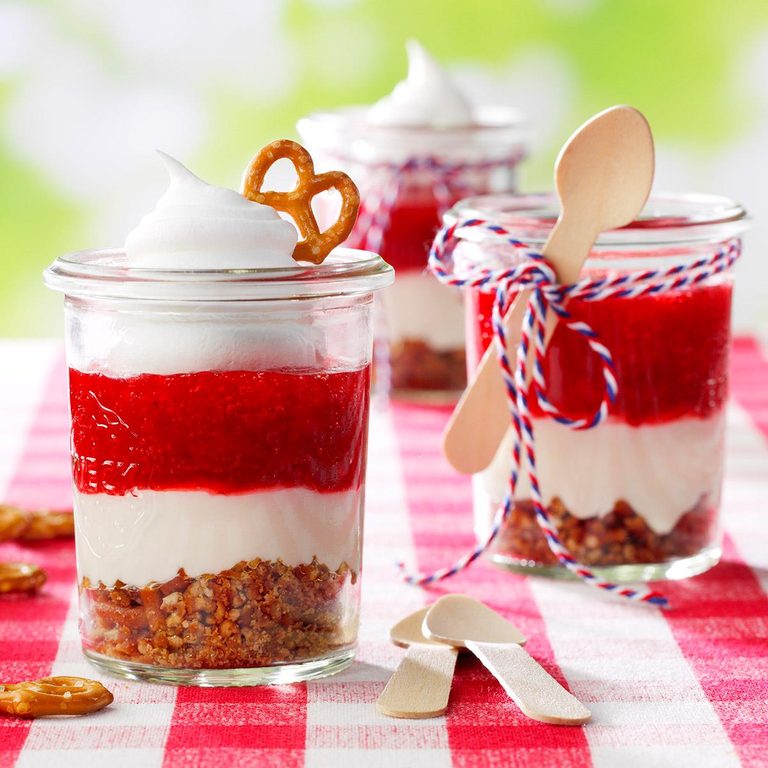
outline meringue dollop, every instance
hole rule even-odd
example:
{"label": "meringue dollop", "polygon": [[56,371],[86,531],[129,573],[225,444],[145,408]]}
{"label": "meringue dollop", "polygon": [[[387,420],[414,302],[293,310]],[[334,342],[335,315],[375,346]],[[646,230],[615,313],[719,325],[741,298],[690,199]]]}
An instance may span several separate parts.
{"label": "meringue dollop", "polygon": [[406,79],[397,84],[391,94],[383,98],[370,107],[366,116],[369,123],[385,126],[426,126],[438,128],[458,127],[472,124],[473,115],[470,103],[448,74],[426,50],[416,40],[409,40],[406,44],[408,59],[408,73]]}
{"label": "meringue dollop", "polygon": [[132,268],[196,270],[289,268],[297,266],[292,254],[299,235],[291,223],[283,219],[271,207],[250,201],[234,190],[213,186],[200,179],[177,160],[159,151],[170,177],[169,187],[156,206],[127,237],[125,244],[126,258]]}

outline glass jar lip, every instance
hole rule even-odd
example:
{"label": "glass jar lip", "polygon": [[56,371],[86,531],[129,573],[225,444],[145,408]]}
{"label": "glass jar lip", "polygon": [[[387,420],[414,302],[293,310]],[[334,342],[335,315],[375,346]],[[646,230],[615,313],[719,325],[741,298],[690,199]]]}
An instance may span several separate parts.
{"label": "glass jar lip", "polygon": [[376,125],[366,120],[367,107],[355,106],[311,113],[298,121],[297,130],[307,144],[331,154],[365,163],[382,161],[401,162],[414,157],[442,157],[457,162],[467,157],[510,158],[523,159],[528,143],[528,123],[524,116],[515,109],[495,106],[475,109],[475,121],[461,126],[397,125]]}
{"label": "glass jar lip", "polygon": [[[745,208],[728,197],[708,194],[688,193],[658,193],[652,195],[635,221],[624,227],[601,233],[596,241],[594,250],[650,246],[663,246],[702,242],[719,242],[742,234],[749,228],[751,220]],[[554,193],[535,193],[531,194],[496,194],[475,196],[462,199],[444,214],[444,223],[452,224],[459,220],[470,218],[482,218],[511,231],[516,237],[533,246],[544,244],[560,212],[559,200]]]}
{"label": "glass jar lip", "polygon": [[339,296],[373,292],[394,282],[394,269],[377,254],[369,251],[347,248],[335,248],[321,265],[297,263],[295,267],[242,270],[225,269],[201,270],[135,268],[127,264],[125,251],[119,249],[93,249],[70,253],[59,257],[44,271],[44,282],[50,288],[72,297],[108,298],[171,301],[194,301],[269,300]]}
{"label": "glass jar lip", "polygon": [[469,133],[505,131],[512,129],[522,129],[528,126],[528,121],[520,111],[512,107],[496,106],[486,106],[477,108],[474,113],[476,119],[466,125],[454,126],[409,125],[383,125],[369,122],[365,116],[369,107],[359,105],[338,108],[334,110],[323,110],[312,112],[299,120],[299,125],[306,123],[316,123],[347,132],[363,131],[367,134],[398,135],[417,135],[434,134],[444,136],[454,135],[459,138]]}

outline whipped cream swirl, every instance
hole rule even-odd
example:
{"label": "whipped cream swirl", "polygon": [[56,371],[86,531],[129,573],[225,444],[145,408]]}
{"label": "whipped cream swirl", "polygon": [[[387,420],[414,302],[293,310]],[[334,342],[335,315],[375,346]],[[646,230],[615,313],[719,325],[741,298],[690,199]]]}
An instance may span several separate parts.
{"label": "whipped cream swirl", "polygon": [[468,100],[444,70],[416,40],[409,40],[406,44],[408,59],[408,77],[396,85],[392,93],[375,103],[367,112],[367,121],[373,124],[391,126],[425,126],[437,128],[459,127],[472,124],[472,108]]}
{"label": "whipped cream swirl", "polygon": [[299,235],[293,225],[280,217],[274,209],[248,200],[235,191],[210,185],[197,177],[178,161],[160,152],[170,177],[170,186],[154,208],[127,237],[124,249],[131,267],[191,270],[289,268],[297,265],[291,257]]}

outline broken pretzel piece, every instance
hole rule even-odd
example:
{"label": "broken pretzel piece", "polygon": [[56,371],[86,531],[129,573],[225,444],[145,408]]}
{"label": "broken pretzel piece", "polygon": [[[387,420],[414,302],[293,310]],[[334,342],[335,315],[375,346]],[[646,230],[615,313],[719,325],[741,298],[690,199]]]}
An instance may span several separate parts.
{"label": "broken pretzel piece", "polygon": [[27,526],[27,518],[25,513],[21,510],[15,507],[3,505],[0,508],[0,541],[4,541],[16,539]]}
{"label": "broken pretzel piece", "polygon": [[0,563],[0,594],[15,592],[36,592],[46,581],[46,574],[40,567],[31,564],[12,562],[10,563]]}
{"label": "broken pretzel piece", "polygon": [[71,536],[74,534],[74,518],[71,512],[44,510],[26,512],[16,507],[8,505],[0,505],[0,542],[9,540],[32,541],[39,541]]}
{"label": "broken pretzel piece", "polygon": [[[268,144],[254,157],[246,172],[243,182],[242,194],[249,200],[266,205],[290,215],[303,238],[295,247],[293,254],[294,260],[320,264],[336,246],[340,245],[350,234],[356,220],[360,199],[358,190],[351,178],[341,171],[331,171],[320,174],[315,173],[312,157],[299,143],[284,138]],[[338,190],[342,203],[339,219],[330,227],[321,233],[310,204],[317,194],[330,189]],[[297,175],[296,188],[288,192],[262,191],[263,182],[270,167],[279,160],[284,158],[291,160]]]}
{"label": "broken pretzel piece", "polygon": [[70,512],[40,511],[28,513],[26,527],[17,538],[23,541],[38,541],[66,537],[74,535],[74,515]]}
{"label": "broken pretzel piece", "polygon": [[0,713],[19,717],[30,718],[55,715],[83,715],[100,710],[112,703],[114,696],[100,682],[84,678],[67,676],[57,676],[13,684],[0,685]]}

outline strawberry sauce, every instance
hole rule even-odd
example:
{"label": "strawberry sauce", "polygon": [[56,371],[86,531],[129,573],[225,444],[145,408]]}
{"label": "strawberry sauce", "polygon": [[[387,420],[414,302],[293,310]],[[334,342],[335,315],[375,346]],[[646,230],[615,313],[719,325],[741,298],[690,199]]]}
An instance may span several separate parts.
{"label": "strawberry sauce", "polygon": [[169,375],[146,374],[122,379],[70,369],[73,475],[79,492],[123,495],[138,489],[165,490],[198,490],[226,494],[299,486],[318,491],[357,490],[363,481],[368,415],[369,367],[354,371],[327,373],[280,371],[210,371]]}
{"label": "strawberry sauce", "polygon": [[[725,284],[705,286],[658,295],[624,299],[614,298],[592,302],[574,299],[567,305],[574,318],[589,323],[610,350],[614,361],[619,387],[618,400],[610,407],[610,414],[632,425],[667,422],[683,417],[707,417],[722,407],[727,396],[730,334],[731,285]],[[564,414],[576,418],[591,415],[599,404],[602,391],[601,362],[589,349],[582,337],[560,324],[555,332],[547,352],[546,371],[549,398]],[[473,368],[492,339],[490,317],[494,294],[474,292],[469,295],[468,359]],[[532,396],[529,400],[533,415],[543,415]]]}
{"label": "strawberry sauce", "polygon": [[[407,194],[396,200],[391,210],[388,227],[384,233],[379,251],[383,259],[400,271],[423,271],[426,266],[429,249],[440,224],[441,208],[431,193],[424,192],[420,194]],[[361,247],[365,233],[359,231],[354,233],[349,242],[351,247]],[[362,211],[360,219],[366,219]],[[365,199],[361,205],[365,209]]]}

